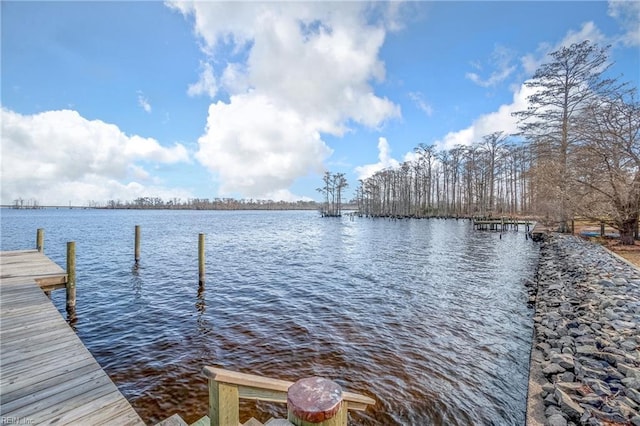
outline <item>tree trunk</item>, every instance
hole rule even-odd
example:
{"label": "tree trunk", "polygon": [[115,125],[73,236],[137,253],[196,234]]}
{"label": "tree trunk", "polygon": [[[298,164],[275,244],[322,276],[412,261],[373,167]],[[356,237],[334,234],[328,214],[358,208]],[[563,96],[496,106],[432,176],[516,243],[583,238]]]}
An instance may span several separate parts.
{"label": "tree trunk", "polygon": [[636,229],[637,218],[632,218],[634,219],[629,219],[623,222],[622,223],[619,230],[620,232],[620,243],[623,245],[634,245],[634,234]]}

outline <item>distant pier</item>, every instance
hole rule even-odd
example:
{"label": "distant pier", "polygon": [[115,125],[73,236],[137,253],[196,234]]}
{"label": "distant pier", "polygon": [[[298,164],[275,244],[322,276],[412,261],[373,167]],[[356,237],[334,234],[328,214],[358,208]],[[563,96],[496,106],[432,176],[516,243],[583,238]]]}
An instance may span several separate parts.
{"label": "distant pier", "polygon": [[528,234],[536,222],[530,219],[508,218],[504,217],[501,218],[477,218],[473,220],[473,225],[474,229],[479,230],[499,231],[518,230],[521,225]]}

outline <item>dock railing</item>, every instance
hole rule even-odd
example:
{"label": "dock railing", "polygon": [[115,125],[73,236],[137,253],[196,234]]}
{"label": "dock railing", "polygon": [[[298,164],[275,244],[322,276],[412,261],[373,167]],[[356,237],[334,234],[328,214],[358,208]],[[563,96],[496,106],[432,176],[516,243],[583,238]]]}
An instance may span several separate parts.
{"label": "dock railing", "polygon": [[[208,378],[209,400],[209,418],[211,426],[226,425],[239,425],[239,399],[266,401],[278,403],[287,403],[289,389],[298,383],[231,371],[208,366],[203,368],[204,375]],[[369,397],[355,393],[342,391],[340,414],[334,416],[341,419],[339,422],[324,422],[319,424],[346,425],[346,410],[355,410],[364,411],[368,405],[375,405],[375,400]],[[291,411],[289,407],[289,416],[291,419]]]}

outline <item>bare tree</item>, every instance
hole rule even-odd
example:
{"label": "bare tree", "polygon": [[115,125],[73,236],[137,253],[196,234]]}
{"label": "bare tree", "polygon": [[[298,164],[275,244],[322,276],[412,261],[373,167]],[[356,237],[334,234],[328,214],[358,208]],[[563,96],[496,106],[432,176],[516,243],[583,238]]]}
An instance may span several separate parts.
{"label": "bare tree", "polygon": [[568,202],[571,189],[568,185],[568,159],[570,146],[575,143],[576,135],[572,132],[573,124],[583,107],[604,91],[612,87],[613,81],[603,78],[603,73],[609,68],[607,53],[608,47],[601,48],[587,40],[550,53],[551,60],[540,67],[525,85],[535,90],[528,98],[529,106],[527,110],[514,113],[520,120],[519,124],[522,135],[546,154],[544,158],[545,163],[544,172],[548,178],[543,187],[553,198],[558,210],[556,214],[560,222],[559,231],[564,232],[568,230],[568,221],[570,214]]}
{"label": "bare tree", "polygon": [[334,191],[336,195],[335,202],[335,212],[334,212],[337,216],[341,216],[342,194],[344,189],[348,188],[348,184],[344,173],[337,173],[333,175],[333,184],[335,189]]}
{"label": "bare tree", "polygon": [[502,147],[506,141],[506,137],[503,132],[495,132],[491,134],[484,136],[483,139],[482,147],[487,157],[487,184],[488,194],[487,207],[488,211],[495,211],[496,207],[495,202],[496,176],[499,158]]}
{"label": "bare tree", "polygon": [[321,211],[322,215],[331,215],[331,209],[330,196],[333,198],[331,181],[332,179],[330,171],[326,171],[323,176],[323,181],[324,185],[316,189],[319,192],[324,195],[324,204]]}
{"label": "bare tree", "polygon": [[316,189],[319,192],[324,195],[324,204],[321,210],[322,216],[334,217],[341,216],[341,207],[343,190],[348,187],[348,184],[344,173],[337,173],[333,174],[327,170],[323,176],[323,180],[324,186]]}
{"label": "bare tree", "polygon": [[610,224],[620,232],[620,240],[622,244],[633,245],[640,211],[640,104],[632,91],[628,97],[623,93],[609,99],[594,99],[582,112],[576,125],[575,131],[580,137],[580,142],[573,154],[572,180],[578,184],[573,200],[576,209],[584,216],[599,220],[606,218]]}

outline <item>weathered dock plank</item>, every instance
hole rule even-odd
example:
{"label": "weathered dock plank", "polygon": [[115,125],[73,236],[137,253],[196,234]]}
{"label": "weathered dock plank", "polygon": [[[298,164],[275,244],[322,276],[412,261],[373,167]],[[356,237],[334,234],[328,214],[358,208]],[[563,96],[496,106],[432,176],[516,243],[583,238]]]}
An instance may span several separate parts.
{"label": "weathered dock plank", "polygon": [[66,282],[66,272],[40,252],[31,250],[0,253],[0,416],[10,422],[14,420],[36,424],[98,424],[143,425],[144,423],[44,293],[40,286],[43,282],[55,285]]}

